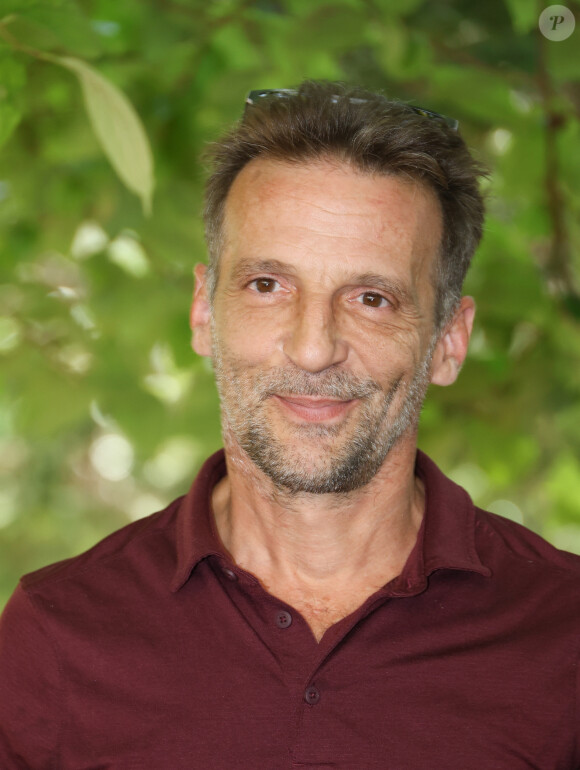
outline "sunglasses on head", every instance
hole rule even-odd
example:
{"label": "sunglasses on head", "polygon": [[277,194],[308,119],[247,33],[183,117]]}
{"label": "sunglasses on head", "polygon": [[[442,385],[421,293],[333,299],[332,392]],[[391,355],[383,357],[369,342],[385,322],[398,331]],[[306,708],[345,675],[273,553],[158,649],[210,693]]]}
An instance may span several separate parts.
{"label": "sunglasses on head", "polygon": [[[245,101],[246,107],[256,105],[260,100],[270,98],[277,98],[282,99],[297,95],[298,91],[291,89],[263,89],[250,91]],[[459,121],[436,112],[418,106],[407,104],[403,104],[408,108],[415,113],[425,118],[443,121],[451,130],[458,131]],[[352,97],[348,100],[352,103],[366,103],[365,99]],[[339,97],[338,96],[331,98],[334,102],[338,101]]]}

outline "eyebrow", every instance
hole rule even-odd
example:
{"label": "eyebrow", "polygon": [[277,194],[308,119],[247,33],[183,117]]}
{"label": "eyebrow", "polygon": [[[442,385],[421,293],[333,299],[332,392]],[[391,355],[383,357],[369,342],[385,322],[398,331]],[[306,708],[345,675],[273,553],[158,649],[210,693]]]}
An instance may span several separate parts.
{"label": "eyebrow", "polygon": [[296,276],[297,274],[293,266],[275,259],[256,260],[244,259],[239,262],[234,268],[232,272],[232,277],[235,283],[246,278],[253,274],[264,272],[265,273],[275,273]]}
{"label": "eyebrow", "polygon": [[368,286],[379,289],[396,297],[403,303],[411,304],[414,303],[414,297],[407,287],[397,281],[375,273],[368,272],[353,276],[352,282],[358,285]]}
{"label": "eyebrow", "polygon": [[[393,295],[403,303],[414,304],[415,300],[409,289],[398,281],[373,272],[366,272],[351,276],[347,282],[352,284],[371,287]],[[297,270],[291,265],[276,259],[269,259],[257,260],[243,259],[233,268],[232,278],[235,283],[258,273],[274,273],[297,277]]]}

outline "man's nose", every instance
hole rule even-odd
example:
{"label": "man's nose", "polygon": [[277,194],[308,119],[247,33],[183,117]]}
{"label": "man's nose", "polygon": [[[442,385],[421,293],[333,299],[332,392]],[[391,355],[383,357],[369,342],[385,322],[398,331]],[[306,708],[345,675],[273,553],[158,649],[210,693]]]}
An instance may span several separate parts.
{"label": "man's nose", "polygon": [[331,302],[316,298],[308,299],[304,298],[298,306],[296,315],[293,319],[290,328],[285,337],[283,345],[284,353],[295,365],[304,370],[312,372],[319,372],[335,364],[341,363],[346,359],[348,352],[348,347],[341,335],[337,323],[336,314]]}

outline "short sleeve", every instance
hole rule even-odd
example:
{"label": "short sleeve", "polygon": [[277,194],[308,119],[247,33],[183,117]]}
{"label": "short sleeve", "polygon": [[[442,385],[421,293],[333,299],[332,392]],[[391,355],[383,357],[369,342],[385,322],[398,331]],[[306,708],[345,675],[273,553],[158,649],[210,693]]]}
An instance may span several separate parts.
{"label": "short sleeve", "polygon": [[62,719],[61,684],[55,649],[37,610],[24,590],[19,585],[0,618],[0,767],[4,770],[42,770],[58,766],[56,755],[58,744],[59,727]]}

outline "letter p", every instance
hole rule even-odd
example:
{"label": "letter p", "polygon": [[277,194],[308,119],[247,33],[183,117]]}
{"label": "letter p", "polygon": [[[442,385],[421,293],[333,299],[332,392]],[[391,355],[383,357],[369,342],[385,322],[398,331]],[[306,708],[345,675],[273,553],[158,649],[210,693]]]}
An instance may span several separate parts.
{"label": "letter p", "polygon": [[551,5],[543,9],[540,15],[538,21],[539,30],[544,37],[551,41],[562,41],[568,39],[574,32],[576,20],[573,13],[567,6],[561,5]]}

